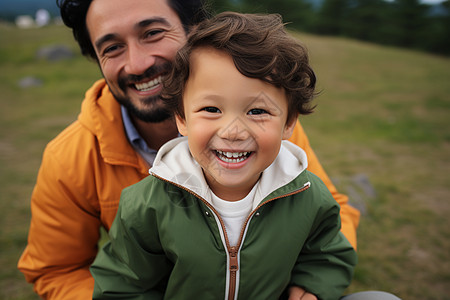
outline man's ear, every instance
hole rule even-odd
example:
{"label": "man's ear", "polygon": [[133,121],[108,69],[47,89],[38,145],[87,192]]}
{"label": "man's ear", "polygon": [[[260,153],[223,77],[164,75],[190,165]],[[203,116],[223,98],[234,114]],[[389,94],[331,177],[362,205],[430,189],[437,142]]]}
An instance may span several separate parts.
{"label": "man's ear", "polygon": [[293,118],[287,123],[286,124],[284,129],[283,136],[282,138],[285,140],[289,139],[293,133],[293,132],[298,120],[298,113],[295,117],[291,117]]}
{"label": "man's ear", "polygon": [[178,115],[177,113],[175,116],[176,123],[178,130],[179,133],[184,136],[187,136],[187,129],[186,120]]}

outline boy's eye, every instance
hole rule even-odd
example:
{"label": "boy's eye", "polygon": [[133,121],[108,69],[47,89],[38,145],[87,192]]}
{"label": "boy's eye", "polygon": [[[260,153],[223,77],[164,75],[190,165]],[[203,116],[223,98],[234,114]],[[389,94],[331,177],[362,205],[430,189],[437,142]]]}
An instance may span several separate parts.
{"label": "boy's eye", "polygon": [[220,110],[216,107],[206,107],[202,108],[202,110],[207,112],[210,113],[220,113]]}
{"label": "boy's eye", "polygon": [[255,109],[251,109],[248,113],[250,115],[256,115],[267,114],[268,112],[266,110],[258,108],[253,108]]}

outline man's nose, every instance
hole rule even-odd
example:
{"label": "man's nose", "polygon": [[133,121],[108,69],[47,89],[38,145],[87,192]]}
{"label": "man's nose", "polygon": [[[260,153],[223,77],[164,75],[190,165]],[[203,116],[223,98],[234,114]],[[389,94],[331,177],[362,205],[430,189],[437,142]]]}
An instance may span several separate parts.
{"label": "man's nose", "polygon": [[149,49],[143,45],[139,43],[136,43],[128,45],[128,54],[126,63],[125,68],[125,73],[135,75],[140,75],[144,73],[147,69],[154,65],[155,61],[155,56],[151,54],[151,49]]}

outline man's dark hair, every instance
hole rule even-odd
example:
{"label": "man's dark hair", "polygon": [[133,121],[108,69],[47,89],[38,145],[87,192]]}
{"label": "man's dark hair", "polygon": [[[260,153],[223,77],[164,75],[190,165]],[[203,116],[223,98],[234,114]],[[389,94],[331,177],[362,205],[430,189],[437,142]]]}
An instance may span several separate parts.
{"label": "man's dark hair", "polygon": [[[86,17],[89,7],[93,0],[56,0],[57,4],[60,9],[61,17],[66,26],[72,29],[75,40],[77,41],[80,47],[82,54],[97,61],[96,53],[90,39],[86,24]],[[209,12],[206,6],[205,0],[167,0],[168,5],[175,11],[184,27],[185,32],[188,33],[191,26],[196,24],[210,16]]]}
{"label": "man's dark hair", "polygon": [[316,76],[310,66],[307,51],[299,42],[286,32],[281,16],[277,14],[265,15],[224,12],[200,23],[191,33],[186,44],[179,50],[173,63],[173,68],[164,84],[162,96],[177,115],[184,118],[184,111],[182,98],[186,82],[190,74],[190,57],[193,50],[202,47],[211,47],[225,52],[231,56],[238,71],[245,76],[262,80],[280,88],[284,89],[288,103],[288,122],[299,114],[308,114],[312,112],[314,107],[310,103],[315,95]]}

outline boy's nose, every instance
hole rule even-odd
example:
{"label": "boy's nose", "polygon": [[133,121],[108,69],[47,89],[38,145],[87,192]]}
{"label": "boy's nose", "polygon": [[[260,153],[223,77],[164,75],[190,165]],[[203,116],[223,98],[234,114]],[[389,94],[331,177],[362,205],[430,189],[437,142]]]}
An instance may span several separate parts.
{"label": "boy's nose", "polygon": [[222,128],[218,133],[220,138],[229,140],[234,141],[242,141],[247,139],[251,136],[249,130],[248,126],[246,125],[244,121],[239,118],[238,118],[233,119],[233,120],[225,122],[224,126]]}
{"label": "boy's nose", "polygon": [[143,74],[146,70],[155,64],[156,58],[146,48],[138,43],[128,46],[128,55],[125,67],[125,73],[132,75],[139,75]]}

